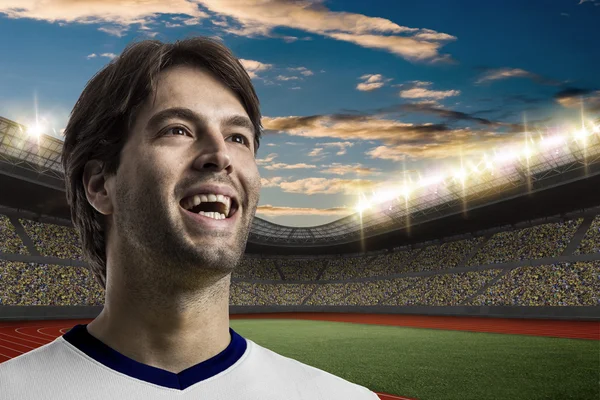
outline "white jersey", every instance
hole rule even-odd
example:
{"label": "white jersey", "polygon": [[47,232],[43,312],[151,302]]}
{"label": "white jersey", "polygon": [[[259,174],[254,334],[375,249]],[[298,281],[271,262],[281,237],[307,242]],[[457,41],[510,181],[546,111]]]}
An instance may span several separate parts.
{"label": "white jersey", "polygon": [[0,399],[5,400],[108,400],[119,399],[136,400],[161,400],[166,399],[193,400],[335,400],[379,400],[374,392],[326,372],[278,354],[242,337],[230,328],[231,341],[227,348],[214,357],[178,373],[174,373],[137,362],[119,353],[88,333],[86,325],[76,325],[67,333],[48,344],[0,364]]}

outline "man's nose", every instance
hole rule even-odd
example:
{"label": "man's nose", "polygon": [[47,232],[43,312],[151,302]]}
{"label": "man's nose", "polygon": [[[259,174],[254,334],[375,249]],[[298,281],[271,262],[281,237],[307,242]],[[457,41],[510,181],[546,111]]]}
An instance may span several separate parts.
{"label": "man's nose", "polygon": [[207,132],[198,143],[199,151],[198,155],[194,163],[194,167],[200,170],[211,169],[217,171],[226,170],[228,174],[231,173],[232,168],[231,159],[227,145],[223,136],[220,132]]}

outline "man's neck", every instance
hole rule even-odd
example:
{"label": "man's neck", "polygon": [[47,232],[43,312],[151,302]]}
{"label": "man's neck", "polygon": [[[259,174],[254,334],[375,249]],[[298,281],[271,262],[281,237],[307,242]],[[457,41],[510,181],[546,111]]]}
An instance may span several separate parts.
{"label": "man's neck", "polygon": [[[229,323],[229,275],[208,290],[201,291],[192,296],[188,294],[180,297],[170,295],[164,297],[159,294],[141,300],[138,290],[121,290],[107,284],[106,303],[100,315],[88,325],[88,332],[108,346],[120,353],[138,362],[172,372],[177,373],[213,357],[223,351],[230,344]],[[137,298],[128,297],[134,293]]]}

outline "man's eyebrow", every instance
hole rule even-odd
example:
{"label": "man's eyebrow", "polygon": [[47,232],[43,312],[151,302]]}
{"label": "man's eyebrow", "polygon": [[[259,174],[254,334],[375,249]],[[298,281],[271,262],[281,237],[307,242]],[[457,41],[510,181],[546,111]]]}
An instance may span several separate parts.
{"label": "man's eyebrow", "polygon": [[162,124],[166,121],[173,118],[177,118],[186,120],[192,122],[197,125],[205,125],[205,120],[200,116],[191,110],[187,108],[178,107],[174,107],[163,110],[153,115],[149,120],[146,126],[147,130],[154,132],[159,129]]}
{"label": "man's eyebrow", "polygon": [[[160,111],[151,117],[147,124],[147,129],[154,133],[167,119],[176,118],[183,119],[193,123],[198,126],[206,126],[206,119],[188,108],[178,107],[173,107]],[[223,119],[221,122],[221,127],[231,126],[235,126],[247,129],[253,133],[253,138],[254,140],[256,135],[254,125],[248,117],[241,115],[232,115]]]}
{"label": "man's eyebrow", "polygon": [[225,118],[222,122],[222,126],[235,126],[245,128],[249,130],[254,133],[255,129],[253,124],[249,118],[245,116],[239,115],[233,115]]}

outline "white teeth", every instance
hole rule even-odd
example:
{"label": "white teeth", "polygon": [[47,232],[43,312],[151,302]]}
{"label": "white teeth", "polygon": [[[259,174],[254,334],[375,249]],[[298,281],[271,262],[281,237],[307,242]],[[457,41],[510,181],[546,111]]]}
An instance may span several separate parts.
{"label": "white teeth", "polygon": [[226,215],[216,212],[207,212],[201,211],[197,214],[202,215],[211,218],[219,220],[227,218],[224,216]]}
{"label": "white teeth", "polygon": [[222,203],[225,207],[224,214],[219,214],[226,217],[229,215],[231,207],[231,200],[228,196],[211,194],[201,194],[197,195],[191,196],[182,204],[186,210],[190,210],[195,207],[204,202],[218,202]]}
{"label": "white teeth", "polygon": [[200,204],[201,202],[200,197],[198,195],[194,195],[196,196],[193,196],[192,207],[194,207]]}

